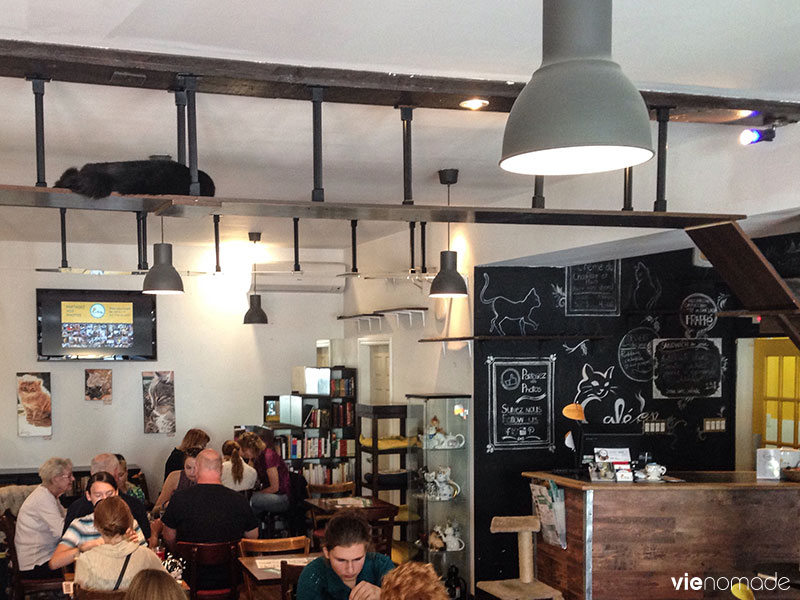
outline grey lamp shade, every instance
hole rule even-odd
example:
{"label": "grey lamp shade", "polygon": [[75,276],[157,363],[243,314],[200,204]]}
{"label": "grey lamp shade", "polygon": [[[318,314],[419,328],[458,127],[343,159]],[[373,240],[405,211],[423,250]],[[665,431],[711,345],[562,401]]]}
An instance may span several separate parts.
{"label": "grey lamp shade", "polygon": [[463,278],[457,270],[457,252],[447,250],[440,253],[440,270],[432,282],[430,290],[429,297],[440,298],[451,298],[464,297],[468,296],[467,286]]}
{"label": "grey lamp shade", "polygon": [[157,243],[153,245],[154,263],[146,275],[143,284],[143,293],[152,294],[180,294],[184,293],[184,289],[181,277],[172,264],[172,245],[167,243]]}
{"label": "grey lamp shade", "polygon": [[619,169],[643,163],[654,155],[648,110],[638,90],[623,73],[619,65],[611,60],[611,0],[543,0],[543,61],[514,103],[505,128],[500,167],[511,172],[536,175],[562,175],[590,173]]}
{"label": "grey lamp shade", "polygon": [[261,296],[257,294],[252,294],[249,296],[250,306],[244,317],[243,324],[268,324],[268,318],[261,306]]}

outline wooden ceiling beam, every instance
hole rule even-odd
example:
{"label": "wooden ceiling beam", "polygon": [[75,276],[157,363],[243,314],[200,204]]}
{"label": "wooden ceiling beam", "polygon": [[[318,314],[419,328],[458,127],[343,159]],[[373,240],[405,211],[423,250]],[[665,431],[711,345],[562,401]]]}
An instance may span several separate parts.
{"label": "wooden ceiling beam", "polygon": [[[478,96],[490,101],[485,111],[509,112],[524,83],[503,81],[300,66],[248,61],[8,40],[0,40],[0,76],[22,78],[35,75],[57,81],[165,90],[174,89],[177,75],[188,73],[198,76],[198,92],[310,101],[310,86],[324,86],[326,102],[387,106],[410,105],[423,108],[464,110],[457,105],[464,99]],[[789,123],[800,121],[800,103],[759,99],[640,90],[649,107],[671,106],[670,119],[676,121],[726,123],[755,126],[776,122]],[[757,111],[746,117],[741,110]]]}

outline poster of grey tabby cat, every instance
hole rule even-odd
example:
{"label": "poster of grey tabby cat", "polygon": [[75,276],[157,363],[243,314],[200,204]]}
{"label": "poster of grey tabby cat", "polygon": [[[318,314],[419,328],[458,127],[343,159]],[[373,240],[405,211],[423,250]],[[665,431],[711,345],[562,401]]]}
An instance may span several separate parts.
{"label": "poster of grey tabby cat", "polygon": [[176,433],[175,418],[174,371],[156,371],[154,372],[142,372],[144,428],[144,433]]}
{"label": "poster of grey tabby cat", "polygon": [[50,385],[51,381],[49,372],[24,372],[16,374],[17,420],[19,437],[52,436],[51,398]]}

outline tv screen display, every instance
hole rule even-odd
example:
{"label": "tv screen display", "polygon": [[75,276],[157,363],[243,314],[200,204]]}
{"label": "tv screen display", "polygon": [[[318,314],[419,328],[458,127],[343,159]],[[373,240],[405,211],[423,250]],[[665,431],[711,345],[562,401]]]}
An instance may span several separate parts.
{"label": "tv screen display", "polygon": [[105,290],[37,289],[38,360],[156,360],[156,306],[155,297],[138,291]]}

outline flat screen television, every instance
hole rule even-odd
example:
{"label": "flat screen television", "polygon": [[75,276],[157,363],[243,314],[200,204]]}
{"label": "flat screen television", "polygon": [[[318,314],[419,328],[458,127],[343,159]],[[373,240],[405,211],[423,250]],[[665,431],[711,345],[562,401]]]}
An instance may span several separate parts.
{"label": "flat screen television", "polygon": [[156,297],[138,291],[110,290],[37,289],[37,320],[38,360],[157,360],[156,334]]}

